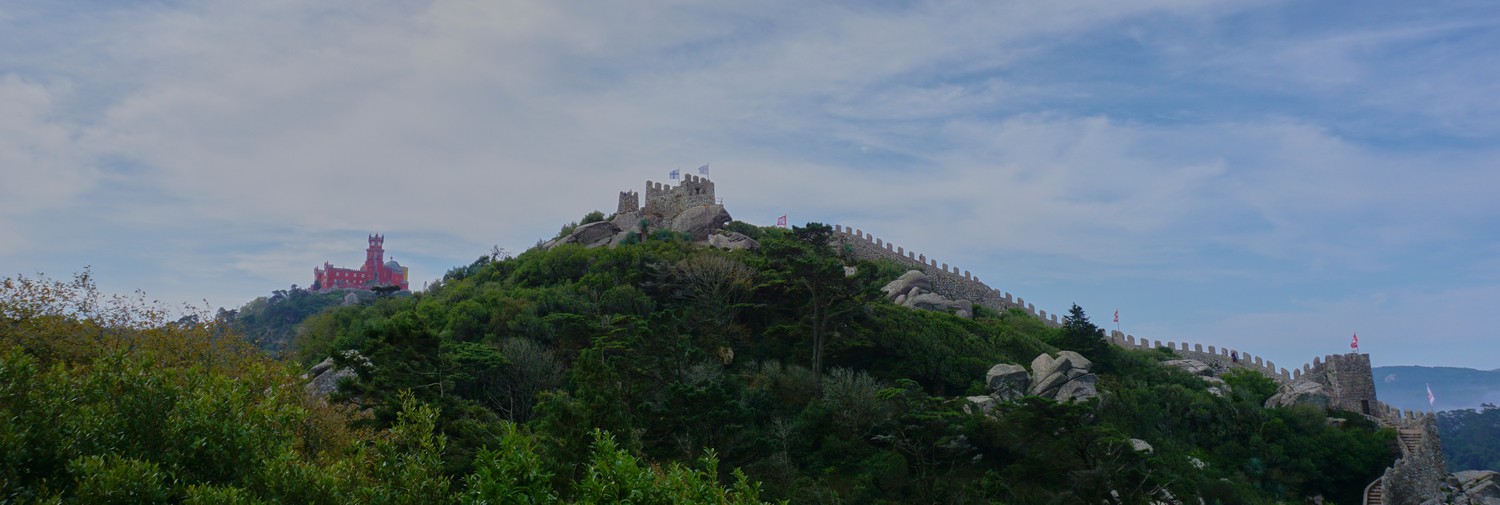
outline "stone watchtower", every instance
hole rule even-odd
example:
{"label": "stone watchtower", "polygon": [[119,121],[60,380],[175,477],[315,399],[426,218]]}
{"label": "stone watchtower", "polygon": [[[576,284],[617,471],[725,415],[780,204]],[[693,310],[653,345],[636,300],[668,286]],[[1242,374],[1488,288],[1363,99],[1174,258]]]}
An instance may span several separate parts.
{"label": "stone watchtower", "polygon": [[647,181],[645,201],[642,211],[645,217],[659,219],[675,216],[692,207],[717,204],[714,183],[709,179],[684,173],[682,183],[675,187],[669,185]]}
{"label": "stone watchtower", "polygon": [[1336,409],[1357,412],[1367,415],[1377,415],[1377,398],[1369,354],[1349,353],[1341,355],[1329,355],[1324,365],[1323,382],[1330,396],[1330,407]]}
{"label": "stone watchtower", "polygon": [[634,191],[621,191],[619,195],[618,205],[616,214],[620,215],[638,212],[640,208],[639,194]]}

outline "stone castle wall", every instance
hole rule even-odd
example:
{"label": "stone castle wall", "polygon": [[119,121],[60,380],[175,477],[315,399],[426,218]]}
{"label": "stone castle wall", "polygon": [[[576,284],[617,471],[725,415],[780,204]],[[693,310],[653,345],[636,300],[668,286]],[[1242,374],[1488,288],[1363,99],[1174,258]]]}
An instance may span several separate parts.
{"label": "stone castle wall", "polygon": [[616,214],[624,214],[635,213],[640,210],[640,203],[639,194],[634,191],[622,191],[619,195],[619,199]]}
{"label": "stone castle wall", "polygon": [[1306,376],[1324,385],[1330,396],[1330,404],[1332,408],[1377,416],[1379,411],[1369,354],[1350,353],[1342,355],[1329,355],[1322,363],[1314,362]]}
{"label": "stone castle wall", "polygon": [[1058,315],[1037,309],[1023,299],[990,287],[969,272],[903,248],[859,230],[839,225],[833,225],[836,244],[840,251],[846,251],[854,258],[860,260],[889,260],[923,272],[932,284],[934,292],[955,300],[965,300],[995,310],[1003,311],[1012,308],[1018,308],[1054,327],[1062,325]]}
{"label": "stone castle wall", "polygon": [[617,209],[610,222],[622,230],[634,230],[642,218],[646,219],[652,227],[664,227],[669,225],[667,220],[679,215],[690,208],[716,204],[715,187],[713,182],[707,178],[689,174],[683,176],[683,182],[677,186],[646,180],[646,191],[643,205],[639,192],[622,190],[619,194]]}
{"label": "stone castle wall", "polygon": [[1421,434],[1414,448],[1408,448],[1405,443],[1399,443],[1403,456],[1387,469],[1376,485],[1381,486],[1384,502],[1396,505],[1416,505],[1424,503],[1438,503],[1434,501],[1443,497],[1442,484],[1448,476],[1436,423],[1436,416],[1429,414],[1421,414],[1415,419],[1408,419],[1397,427],[1418,430]]}
{"label": "stone castle wall", "polygon": [[685,174],[682,183],[677,186],[647,181],[645,201],[640,213],[649,218],[657,218],[674,216],[691,207],[717,204],[714,183],[708,178]]}
{"label": "stone castle wall", "polygon": [[1130,349],[1146,350],[1164,347],[1183,357],[1218,365],[1219,368],[1241,368],[1256,371],[1280,383],[1285,383],[1294,380],[1294,374],[1283,368],[1278,368],[1274,362],[1264,359],[1264,357],[1240,350],[1194,343],[1153,340],[1142,338],[1138,339],[1134,336],[1117,331],[1110,331],[1107,336],[1107,340],[1114,345]]}
{"label": "stone castle wall", "polygon": [[[1167,348],[1184,357],[1217,364],[1221,368],[1241,368],[1256,371],[1280,383],[1309,380],[1321,383],[1330,394],[1332,408],[1362,413],[1399,429],[1421,431],[1421,437],[1413,450],[1401,443],[1403,454],[1381,479],[1371,484],[1380,486],[1388,503],[1417,505],[1440,494],[1439,485],[1447,476],[1434,416],[1426,413],[1395,409],[1377,399],[1369,355],[1357,353],[1316,357],[1310,362],[1289,370],[1259,356],[1245,351],[1195,343],[1149,340],[1111,330],[1106,339],[1117,346],[1134,349]],[[949,298],[966,300],[996,310],[1018,308],[1053,326],[1061,325],[1058,316],[1036,308],[1022,299],[988,286],[970,273],[915,253],[854,228],[834,224],[837,247],[859,260],[889,260],[924,272],[932,283],[934,291]]]}

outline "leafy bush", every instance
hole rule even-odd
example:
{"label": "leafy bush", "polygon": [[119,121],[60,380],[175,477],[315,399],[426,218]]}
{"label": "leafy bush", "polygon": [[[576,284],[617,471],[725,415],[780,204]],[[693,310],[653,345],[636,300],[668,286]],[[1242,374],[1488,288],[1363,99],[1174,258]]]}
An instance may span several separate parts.
{"label": "leafy bush", "polygon": [[578,223],[578,225],[584,225],[604,221],[605,217],[601,211],[595,210],[586,214]]}

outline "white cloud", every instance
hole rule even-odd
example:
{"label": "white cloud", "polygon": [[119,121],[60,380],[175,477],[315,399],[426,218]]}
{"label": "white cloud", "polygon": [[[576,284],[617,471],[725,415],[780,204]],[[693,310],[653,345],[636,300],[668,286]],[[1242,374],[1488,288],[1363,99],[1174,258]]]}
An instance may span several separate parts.
{"label": "white cloud", "polygon": [[24,218],[66,205],[70,199],[87,190],[92,171],[75,151],[72,127],[56,120],[57,97],[67,94],[65,86],[49,86],[26,80],[14,74],[2,74],[0,78],[0,104],[7,112],[0,115],[0,165],[4,172],[4,181],[0,185],[0,253],[14,253],[27,247],[29,242],[17,228]]}
{"label": "white cloud", "polygon": [[[1353,30],[1343,26],[1284,37],[1228,33],[1234,13],[1278,14],[1288,3],[1165,0],[1150,2],[934,2],[885,7],[778,1],[718,6],[672,1],[615,5],[514,2],[376,3],[354,10],[295,1],[198,3],[128,7],[103,15],[9,13],[30,37],[65,34],[2,52],[0,86],[0,159],[8,184],[0,188],[0,252],[10,265],[24,259],[22,242],[79,252],[110,242],[158,253],[156,271],[139,274],[177,294],[241,278],[304,284],[313,265],[358,253],[366,231],[415,238],[392,250],[420,261],[465,263],[493,243],[517,252],[591,209],[612,210],[616,192],[665,178],[666,171],[712,161],[720,195],[739,219],[766,224],[785,212],[795,221],[841,221],[966,268],[1035,281],[1275,278],[1294,291],[1310,272],[1445,270],[1428,248],[1491,250],[1486,260],[1457,253],[1443,258],[1460,268],[1481,269],[1500,242],[1490,231],[1500,218],[1488,190],[1498,185],[1493,147],[1387,146],[1368,139],[1413,121],[1415,130],[1483,139],[1493,135],[1494,64],[1413,65],[1391,47],[1459,57],[1488,45],[1459,43],[1445,53],[1427,42],[1488,25],[1484,19]],[[1135,45],[1110,49],[1130,58],[1071,53],[1074,42],[1117,34]],[[1312,103],[1301,116],[1295,104],[1245,112],[1257,101],[1291,96]],[[97,226],[101,237],[55,237],[82,222]],[[1036,271],[1007,272],[1015,258],[1024,258]],[[1173,94],[1194,95],[1205,103],[1175,102]]]}

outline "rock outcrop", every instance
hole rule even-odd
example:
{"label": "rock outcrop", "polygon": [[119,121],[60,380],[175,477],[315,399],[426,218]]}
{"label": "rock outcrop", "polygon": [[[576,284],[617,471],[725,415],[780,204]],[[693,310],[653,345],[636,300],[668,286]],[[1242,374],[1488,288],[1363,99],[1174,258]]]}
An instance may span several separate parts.
{"label": "rock outcrop", "polygon": [[1475,505],[1500,505],[1500,473],[1486,470],[1487,471],[1462,471],[1453,473],[1450,484],[1454,488],[1450,491],[1448,499],[1442,503],[1449,503]]}
{"label": "rock outcrop", "polygon": [[1038,356],[1032,361],[1029,374],[1027,368],[1013,364],[996,364],[987,371],[985,381],[988,395],[981,397],[967,397],[969,404],[979,406],[983,412],[989,412],[999,403],[1013,402],[1027,395],[1039,396],[1059,402],[1078,402],[1098,396],[1097,386],[1098,376],[1089,371],[1090,361],[1073,351],[1061,351],[1056,358],[1045,353]]}
{"label": "rock outcrop", "polygon": [[1056,359],[1044,353],[1036,357],[1031,364],[1033,380],[1027,393],[1034,395],[1053,399],[1059,402],[1080,401],[1097,396],[1097,375],[1089,372],[1090,361],[1073,351],[1060,351]]}
{"label": "rock outcrop", "polygon": [[924,273],[918,270],[911,270],[881,288],[887,298],[899,305],[911,308],[944,312],[948,312],[964,318],[971,318],[974,303],[968,300],[954,300],[930,291],[933,285]]}
{"label": "rock outcrop", "polygon": [[[337,367],[334,358],[330,357],[313,366],[305,377],[310,379],[304,390],[308,395],[321,398],[325,398],[332,393],[337,390],[339,383],[345,379],[357,377],[357,372],[351,367]],[[357,363],[369,364],[369,360],[361,356],[356,351],[344,351],[346,360]]]}
{"label": "rock outcrop", "polygon": [[579,225],[569,234],[560,238],[544,243],[542,247],[549,250],[559,245],[566,244],[581,244],[587,247],[597,247],[607,245],[618,235],[622,234],[620,228],[610,221],[599,221],[595,222]]}
{"label": "rock outcrop", "polygon": [[1179,359],[1160,362],[1162,366],[1176,368],[1195,376],[1208,383],[1207,392],[1216,396],[1223,397],[1228,395],[1230,388],[1219,376],[1222,370],[1202,361],[1191,359]]}
{"label": "rock outcrop", "polygon": [[924,273],[919,270],[909,270],[880,289],[888,299],[896,300],[898,297],[909,296],[914,289],[920,292],[932,292],[932,287],[931,282]]}
{"label": "rock outcrop", "polygon": [[688,207],[678,214],[669,218],[669,222],[666,227],[671,230],[688,234],[693,242],[703,242],[708,240],[710,235],[734,220],[722,205],[713,204]]}
{"label": "rock outcrop", "polygon": [[758,242],[742,233],[720,230],[709,236],[707,240],[708,245],[713,247],[734,250],[755,250],[759,248]]}
{"label": "rock outcrop", "polygon": [[1289,407],[1295,405],[1312,405],[1321,409],[1328,409],[1331,404],[1331,397],[1323,385],[1312,381],[1301,380],[1292,382],[1281,386],[1276,393],[1267,399],[1264,406],[1268,408],[1279,407]]}
{"label": "rock outcrop", "polygon": [[992,398],[1001,401],[1013,401],[1026,395],[1030,381],[1030,377],[1026,369],[1020,365],[1008,364],[997,364],[990,368],[986,375],[986,384]]}
{"label": "rock outcrop", "polygon": [[1187,359],[1178,359],[1178,360],[1161,361],[1161,365],[1180,369],[1192,375],[1199,376],[1213,376],[1214,374],[1212,367],[1205,363],[1197,360]]}
{"label": "rock outcrop", "polygon": [[998,401],[993,396],[970,396],[965,398],[968,403],[963,406],[964,413],[972,413],[977,409],[979,413],[988,414],[992,413],[998,404]]}

